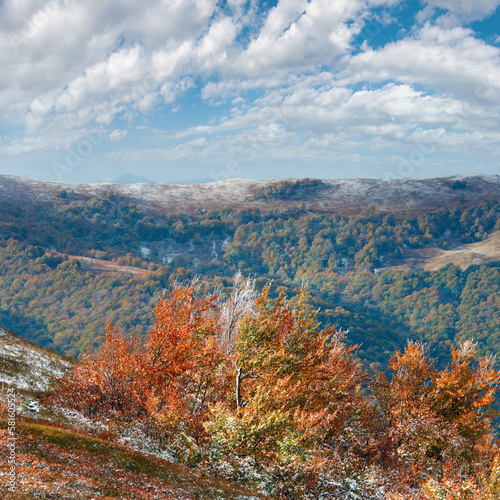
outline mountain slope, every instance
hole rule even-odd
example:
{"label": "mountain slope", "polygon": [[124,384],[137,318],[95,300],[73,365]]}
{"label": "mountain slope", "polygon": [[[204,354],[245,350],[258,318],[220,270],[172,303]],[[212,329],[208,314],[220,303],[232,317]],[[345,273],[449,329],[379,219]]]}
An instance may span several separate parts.
{"label": "mountain slope", "polygon": [[3,386],[14,387],[16,391],[44,393],[50,390],[54,385],[53,377],[60,377],[67,373],[76,363],[73,359],[63,356],[20,337],[0,327],[0,382]]}
{"label": "mountain slope", "polygon": [[324,180],[299,179],[267,180],[235,179],[202,184],[160,185],[146,183],[138,184],[75,184],[40,181],[11,176],[0,175],[0,201],[33,201],[53,203],[55,193],[77,197],[90,197],[111,193],[142,208],[159,210],[163,212],[194,211],[202,208],[206,210],[222,207],[272,209],[293,209],[303,202],[308,210],[323,212],[337,212],[341,213],[358,212],[370,206],[374,206],[381,211],[394,212],[415,212],[432,210],[458,202],[472,203],[484,200],[500,198],[500,175],[482,175],[454,176],[419,179],[402,178],[392,179],[346,179]]}

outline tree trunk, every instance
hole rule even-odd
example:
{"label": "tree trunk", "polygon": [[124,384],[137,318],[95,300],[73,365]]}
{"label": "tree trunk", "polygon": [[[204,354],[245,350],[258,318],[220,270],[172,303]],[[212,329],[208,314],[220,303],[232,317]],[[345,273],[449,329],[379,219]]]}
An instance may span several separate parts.
{"label": "tree trunk", "polygon": [[242,371],[241,367],[236,366],[237,370],[236,381],[236,399],[237,407],[240,408],[242,407],[241,396],[241,389],[242,375]]}

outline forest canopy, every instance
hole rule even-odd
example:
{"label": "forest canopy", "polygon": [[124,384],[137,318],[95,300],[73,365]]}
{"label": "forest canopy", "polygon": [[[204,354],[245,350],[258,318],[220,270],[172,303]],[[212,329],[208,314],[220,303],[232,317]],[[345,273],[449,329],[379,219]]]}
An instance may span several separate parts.
{"label": "forest canopy", "polygon": [[[257,278],[258,289],[272,281],[271,296],[282,286],[291,297],[298,295],[300,286],[306,282],[310,289],[308,302],[319,311],[318,320],[350,331],[348,342],[361,345],[356,354],[370,366],[388,369],[389,352],[405,347],[407,339],[427,341],[442,362],[450,361],[450,346],[471,336],[477,339],[479,353],[500,353],[500,268],[497,262],[470,265],[464,270],[452,264],[434,271],[426,271],[418,267],[405,271],[396,268],[415,249],[447,248],[484,239],[500,228],[500,203],[488,201],[469,206],[459,205],[413,215],[383,214],[373,209],[350,215],[310,213],[300,208],[287,211],[225,208],[187,213],[162,214],[141,209],[110,194],[86,198],[67,193],[54,198],[54,204],[2,202],[0,226],[0,324],[46,347],[77,357],[87,350],[96,348],[103,340],[103,327],[108,319],[118,326],[146,335],[151,316],[151,307],[163,290],[171,288],[175,281],[201,276],[205,290],[217,289],[227,296],[230,292],[232,276],[238,271]],[[100,272],[81,265],[80,257],[108,262],[110,266],[131,266],[142,273]]]}

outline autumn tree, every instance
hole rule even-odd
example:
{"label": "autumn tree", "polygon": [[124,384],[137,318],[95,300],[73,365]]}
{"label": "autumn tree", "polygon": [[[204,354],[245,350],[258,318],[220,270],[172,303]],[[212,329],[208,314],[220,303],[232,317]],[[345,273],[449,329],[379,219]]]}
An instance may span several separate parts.
{"label": "autumn tree", "polygon": [[242,481],[261,476],[274,498],[318,498],[325,493],[337,498],[379,499],[389,484],[393,499],[413,498],[417,499],[460,498],[464,491],[474,492],[470,498],[497,498],[500,484],[499,459],[491,437],[494,396],[500,382],[500,375],[491,358],[478,359],[474,342],[466,341],[451,350],[451,363],[439,370],[424,343],[413,342],[390,358],[391,375],[381,375],[371,384],[355,356],[356,346],[347,345],[345,333],[332,327],[320,328],[316,311],[307,305],[306,291],[289,301],[283,291],[273,299],[269,285],[257,293],[254,282],[237,275],[229,298],[214,295],[198,296],[195,285],[177,285],[154,305],[154,322],[146,338],[133,337],[128,339],[109,326],[105,342],[96,354],[86,356],[70,377],[61,380],[58,402],[82,411],[88,417],[115,422],[121,429],[139,425],[182,462],[192,466],[201,464],[207,469]]}
{"label": "autumn tree", "polygon": [[70,376],[59,380],[61,388],[55,396],[56,400],[64,406],[70,406],[82,412],[86,417],[110,420],[124,424],[142,420],[147,417],[147,410],[143,400],[137,397],[140,389],[142,369],[142,357],[139,347],[138,339],[127,340],[108,324],[105,340],[98,353],[93,355],[85,355],[80,364],[75,368]]}
{"label": "autumn tree", "polygon": [[177,286],[168,294],[160,299],[154,307],[154,324],[145,341],[141,342],[138,338],[128,340],[110,327],[104,343],[96,354],[86,356],[72,375],[61,381],[60,400],[69,400],[73,406],[91,417],[104,417],[123,424],[141,420],[153,427],[168,430],[180,425],[198,439],[203,431],[201,425],[210,405],[225,398],[229,387],[226,372],[219,367],[225,363],[224,353],[216,339],[218,332],[218,321],[214,311],[216,296],[197,298],[194,285],[186,286]]}
{"label": "autumn tree", "polygon": [[155,321],[144,347],[145,352],[143,367],[148,383],[142,396],[151,415],[157,420],[169,425],[179,423],[193,423],[207,412],[208,405],[225,396],[224,374],[222,378],[216,367],[224,361],[223,352],[219,347],[216,339],[218,332],[218,321],[214,312],[216,296],[196,297],[195,286],[186,287],[178,286],[169,295],[161,298],[154,308]]}
{"label": "autumn tree", "polygon": [[385,416],[386,433],[379,441],[382,448],[389,447],[389,453],[383,456],[387,465],[403,472],[411,485],[420,484],[428,478],[440,478],[445,471],[451,477],[452,473],[462,474],[475,480],[483,470],[488,470],[494,455],[491,437],[491,420],[496,412],[491,409],[500,380],[500,371],[494,368],[492,358],[477,360],[474,342],[466,341],[457,348],[451,348],[452,362],[442,370],[437,370],[426,346],[417,342],[410,342],[404,352],[398,352],[390,359],[393,376],[389,383],[383,376],[376,385],[374,393]]}
{"label": "autumn tree", "polygon": [[320,330],[315,311],[306,306],[306,293],[300,296],[297,307],[293,308],[282,292],[276,300],[271,299],[269,287],[266,287],[255,301],[255,310],[240,322],[234,348],[235,368],[234,399],[232,405],[214,405],[210,419],[205,426],[212,437],[213,459],[218,453],[232,455],[235,459],[249,457],[262,463],[287,463],[308,458],[310,450],[339,436],[348,424],[354,422],[363,405],[360,390],[362,377],[359,366],[351,355],[355,348],[346,345],[342,334],[331,328]]}

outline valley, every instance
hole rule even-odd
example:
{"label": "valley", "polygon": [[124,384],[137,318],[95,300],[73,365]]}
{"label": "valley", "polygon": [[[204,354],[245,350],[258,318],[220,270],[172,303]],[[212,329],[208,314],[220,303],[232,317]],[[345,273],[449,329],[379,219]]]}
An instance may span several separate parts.
{"label": "valley", "polygon": [[[388,352],[412,338],[430,341],[439,354],[446,357],[447,343],[471,336],[478,339],[480,352],[496,352],[500,343],[500,328],[496,320],[482,313],[490,306],[480,290],[493,284],[498,277],[500,176],[460,176],[430,179],[365,180],[333,180],[227,181],[202,185],[64,185],[3,176],[0,180],[0,207],[3,213],[0,222],[0,324],[60,353],[76,357],[100,344],[107,321],[126,331],[133,330],[145,336],[155,300],[176,281],[185,282],[199,276],[201,288],[227,294],[235,273],[258,278],[259,287],[270,281],[276,292],[281,286],[293,297],[304,283],[310,288],[310,303],[319,308],[321,321],[350,331],[349,342],[361,344],[359,355],[368,365],[388,367]],[[195,208],[188,204],[199,197],[203,203]],[[499,300],[494,287],[489,302]]]}
{"label": "valley", "polygon": [[[375,482],[373,472],[387,466],[385,432],[412,432],[413,410],[408,410],[407,430],[395,430],[383,419],[384,412],[400,408],[396,360],[413,347],[428,346],[429,380],[436,387],[421,397],[438,397],[441,378],[455,372],[453,345],[479,356],[493,357],[500,353],[500,176],[457,176],[431,179],[230,181],[190,186],[128,185],[68,185],[1,176],[0,185],[0,382],[16,390],[18,427],[18,471],[24,482],[17,498],[29,498],[44,491],[42,498],[113,497],[126,491],[133,498],[218,498],[239,499],[274,498],[277,488],[317,488],[341,488],[345,495],[373,498],[395,481],[385,469]],[[275,396],[253,401],[270,420],[260,421],[229,395],[235,367],[214,354],[209,332],[224,318],[224,306],[235,293],[234,276],[253,282],[252,301],[261,294],[269,301],[284,301],[276,318],[307,318],[294,307],[315,311],[317,328],[336,327],[344,355],[327,369],[344,366],[348,386],[331,418],[342,414],[342,468],[309,468],[304,475],[295,468],[298,450],[312,445],[306,433],[295,442],[316,414],[283,413],[279,419],[265,401],[280,397],[273,371],[254,378],[253,371],[243,387],[256,383]],[[183,293],[205,298],[216,292],[215,316],[192,332],[205,331],[164,352],[173,356],[160,380],[145,357],[159,331],[157,309],[171,290],[179,290],[179,300],[166,310],[176,320],[205,317],[205,313],[181,313],[186,304],[202,304],[204,299],[182,300]],[[189,425],[180,432],[173,414],[154,413],[155,390],[184,351],[191,348],[175,380],[188,384],[171,401]],[[202,425],[193,415],[201,389],[192,393],[190,388],[206,379],[207,362],[215,365],[208,371],[221,378],[208,393],[218,404],[199,412]],[[442,453],[452,453],[438,438],[447,431],[464,438],[448,412],[440,413],[429,403],[430,421],[440,422],[436,429],[414,432],[435,433]],[[261,445],[288,427],[296,429],[285,435],[280,452],[290,460],[284,468],[275,469],[275,444],[254,455]],[[262,340],[244,350],[240,356],[255,356],[252,367],[266,359],[257,353],[271,337],[264,330]],[[407,455],[438,471],[440,462],[432,454],[421,459],[409,440]],[[87,385],[88,377],[74,379],[79,370],[94,369],[92,381],[113,379],[117,385]],[[0,405],[0,439],[7,443],[7,405]],[[264,318],[250,331],[260,332],[272,319],[257,302],[252,307]],[[249,449],[237,426],[251,434],[269,428]],[[392,399],[370,400],[368,389],[389,391]],[[497,372],[474,372],[478,365],[469,364],[470,380],[491,373],[491,385]],[[351,399],[374,416],[365,422],[362,410],[348,410]],[[364,460],[367,466],[356,470],[356,481],[349,476],[349,467]],[[306,321],[297,331],[319,333]],[[300,365],[306,378],[322,373]],[[286,396],[284,402],[305,388],[299,384]],[[132,413],[113,412],[124,404]],[[95,393],[107,406],[96,406]],[[292,379],[285,377],[278,385],[283,388]],[[58,397],[61,383],[69,392]],[[314,335],[303,346],[315,345]],[[192,331],[179,326],[179,335]],[[301,478],[290,482],[286,473]],[[287,351],[285,343],[276,353]]]}

